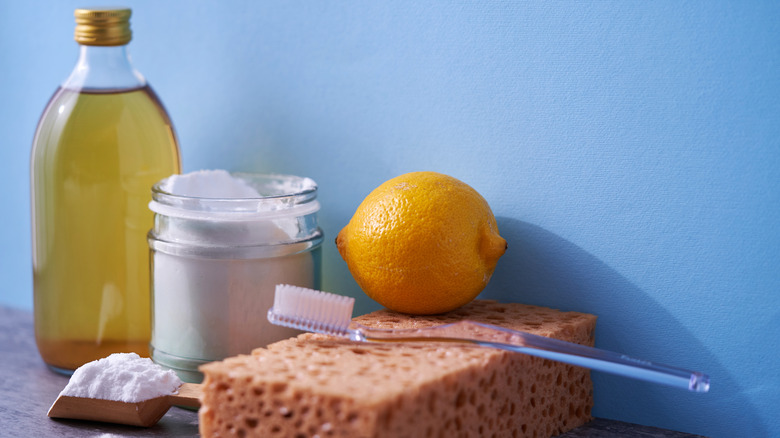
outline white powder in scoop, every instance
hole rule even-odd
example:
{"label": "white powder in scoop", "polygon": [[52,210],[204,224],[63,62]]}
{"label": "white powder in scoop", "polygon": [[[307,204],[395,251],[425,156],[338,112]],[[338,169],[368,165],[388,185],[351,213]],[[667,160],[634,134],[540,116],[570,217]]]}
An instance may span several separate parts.
{"label": "white powder in scoop", "polygon": [[153,363],[150,358],[141,358],[137,353],[116,353],[106,357],[83,365],[74,372],[69,382],[60,394],[67,396],[120,401],[134,403],[166,395],[174,394],[182,384],[176,373]]}

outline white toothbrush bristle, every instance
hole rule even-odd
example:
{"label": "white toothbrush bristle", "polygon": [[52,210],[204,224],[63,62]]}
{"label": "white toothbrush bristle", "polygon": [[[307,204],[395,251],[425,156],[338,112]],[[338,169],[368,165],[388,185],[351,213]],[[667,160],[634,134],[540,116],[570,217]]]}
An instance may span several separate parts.
{"label": "white toothbrush bristle", "polygon": [[351,321],[354,302],[354,298],[329,293],[296,286],[282,284],[276,286],[273,308],[269,310],[268,318],[272,323],[320,333],[339,335],[344,335]]}

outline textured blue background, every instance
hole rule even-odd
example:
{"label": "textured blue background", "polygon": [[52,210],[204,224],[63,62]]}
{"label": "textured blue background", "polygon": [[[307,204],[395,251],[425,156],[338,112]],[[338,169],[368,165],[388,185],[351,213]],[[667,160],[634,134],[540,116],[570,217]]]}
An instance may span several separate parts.
{"label": "textured blue background", "polygon": [[[366,194],[386,179],[412,170],[434,170],[453,175],[479,190],[492,206],[509,247],[483,297],[537,304],[598,314],[597,346],[712,374],[712,392],[702,395],[595,373],[595,415],[713,436],[777,436],[780,425],[780,230],[780,3],[768,1],[541,2],[183,1],[131,1],[135,37],[129,48],[136,63],[166,104],[180,136],[185,172],[203,168],[290,173],[312,177],[320,184],[321,224],[328,236],[324,252],[324,289],[358,297],[360,313],[378,307],[360,292],[331,242]],[[46,101],[75,63],[72,10],[83,3],[52,1],[4,2],[0,6],[0,106],[1,304],[31,309],[28,161],[33,131]]]}

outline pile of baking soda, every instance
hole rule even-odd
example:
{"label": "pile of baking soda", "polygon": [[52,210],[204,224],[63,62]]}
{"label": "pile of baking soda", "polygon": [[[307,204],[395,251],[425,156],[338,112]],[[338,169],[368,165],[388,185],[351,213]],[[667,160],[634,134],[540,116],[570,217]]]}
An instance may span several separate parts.
{"label": "pile of baking soda", "polygon": [[83,365],[75,371],[66,387],[61,391],[60,396],[66,396],[110,400],[135,403],[166,395],[175,394],[182,383],[174,371],[165,369],[154,363],[148,358],[141,358],[137,353],[116,353],[106,357]]}

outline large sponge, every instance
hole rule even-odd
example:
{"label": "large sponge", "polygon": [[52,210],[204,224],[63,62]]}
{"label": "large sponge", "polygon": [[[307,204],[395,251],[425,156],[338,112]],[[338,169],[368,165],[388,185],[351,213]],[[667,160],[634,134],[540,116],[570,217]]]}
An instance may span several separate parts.
{"label": "large sponge", "polygon": [[[550,437],[588,422],[593,402],[589,370],[517,353],[454,343],[360,343],[314,334],[304,334],[243,355],[201,366],[205,375],[203,400],[199,415],[201,435],[205,437],[251,436],[274,437],[470,437],[493,436],[522,437]],[[435,316],[408,316],[384,310],[359,317],[354,320],[368,326],[387,328],[419,328],[467,319],[592,346],[596,317],[588,314],[559,311],[542,307],[477,300],[453,312]]]}

